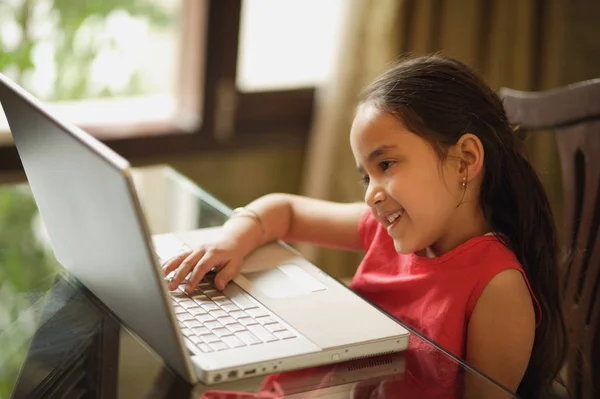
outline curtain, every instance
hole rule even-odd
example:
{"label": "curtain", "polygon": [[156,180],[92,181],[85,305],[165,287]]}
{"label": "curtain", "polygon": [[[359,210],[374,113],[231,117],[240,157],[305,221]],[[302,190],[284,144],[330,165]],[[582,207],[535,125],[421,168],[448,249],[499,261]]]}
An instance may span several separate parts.
{"label": "curtain", "polygon": [[[521,90],[542,90],[564,84],[564,65],[561,61],[565,46],[565,2],[559,0],[350,0],[349,9],[333,77],[318,93],[316,114],[305,161],[302,194],[317,198],[345,202],[363,200],[363,189],[358,182],[359,178],[349,144],[349,133],[359,91],[400,56],[405,54],[422,55],[436,52],[457,58],[474,68],[493,89],[508,87]],[[537,134],[528,138],[527,146],[530,158],[540,173],[555,207],[560,208],[561,199],[556,148],[551,134]],[[351,277],[363,255],[300,245],[300,251],[324,270],[338,278]]]}

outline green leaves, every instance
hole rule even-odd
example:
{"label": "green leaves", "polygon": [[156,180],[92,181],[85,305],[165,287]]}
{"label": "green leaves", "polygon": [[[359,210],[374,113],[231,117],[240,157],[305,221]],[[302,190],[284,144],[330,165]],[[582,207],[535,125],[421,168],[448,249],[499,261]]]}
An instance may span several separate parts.
{"label": "green leaves", "polygon": [[23,293],[39,289],[40,281],[44,279],[58,267],[57,263],[41,244],[35,230],[41,226],[36,224],[37,208],[30,192],[25,186],[7,186],[0,189],[0,284],[10,284],[15,292]]}
{"label": "green leaves", "polygon": [[[0,187],[0,371],[0,398],[9,396],[27,349],[26,343],[35,330],[36,320],[32,319],[33,315],[28,312],[32,305],[32,300],[50,288],[54,281],[55,273],[60,266],[39,240],[40,225],[37,221],[37,208],[30,191],[26,185]],[[26,313],[31,317],[23,318]]]}
{"label": "green leaves", "polygon": [[[50,10],[43,15],[43,23],[52,26],[50,35],[43,37],[34,37],[32,27],[40,27],[39,9],[48,0],[26,0],[12,7],[7,4],[0,4],[0,27],[3,21],[9,20],[17,24],[22,34],[17,49],[8,49],[3,44],[3,39],[0,34],[0,73],[11,69],[15,73],[17,82],[43,100],[72,100],[101,97],[145,94],[145,86],[133,81],[117,90],[106,85],[102,87],[92,86],[90,79],[92,67],[102,49],[110,47],[111,43],[102,40],[104,22],[119,12],[135,19],[147,21],[151,27],[159,28],[174,27],[176,23],[177,11],[164,9],[159,3],[152,0],[52,0]],[[53,65],[37,65],[37,67],[56,72],[51,94],[38,92],[25,77],[34,67],[34,53],[41,43],[52,48],[54,53]],[[75,46],[75,42],[85,30],[85,37],[91,36],[95,39],[87,43],[84,49]],[[137,71],[132,74],[132,79],[140,77]]]}

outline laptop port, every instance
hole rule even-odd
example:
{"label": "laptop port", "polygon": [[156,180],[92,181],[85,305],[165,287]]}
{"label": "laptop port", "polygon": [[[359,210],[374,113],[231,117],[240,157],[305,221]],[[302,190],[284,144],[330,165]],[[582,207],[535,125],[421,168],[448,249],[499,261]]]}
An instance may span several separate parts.
{"label": "laptop port", "polygon": [[237,378],[238,375],[238,371],[237,370],[233,370],[228,373],[228,379]]}
{"label": "laptop port", "polygon": [[222,379],[222,375],[220,374],[216,374],[213,379],[214,382],[220,382]]}
{"label": "laptop port", "polygon": [[251,369],[244,371],[244,375],[251,375],[256,373],[256,369]]}

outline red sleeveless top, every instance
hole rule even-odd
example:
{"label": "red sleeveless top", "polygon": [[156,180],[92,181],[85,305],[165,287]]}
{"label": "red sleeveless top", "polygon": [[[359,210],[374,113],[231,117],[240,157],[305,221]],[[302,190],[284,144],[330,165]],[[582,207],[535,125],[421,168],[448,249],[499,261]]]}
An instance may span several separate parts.
{"label": "red sleeveless top", "polygon": [[[464,359],[466,351],[466,335],[469,319],[480,295],[490,280],[499,273],[508,269],[515,269],[521,272],[530,290],[533,300],[538,325],[541,315],[540,307],[532,292],[523,269],[513,252],[500,242],[496,236],[490,235],[475,237],[437,258],[425,258],[413,254],[407,255],[396,253],[392,239],[383,226],[367,210],[359,224],[359,236],[366,254],[351,283],[351,289],[425,335],[456,356]],[[411,358],[420,359],[419,369],[427,369],[426,375],[437,374],[438,383],[456,384],[457,367],[446,358],[442,359],[437,351],[433,352],[428,345],[416,337],[411,337],[408,354]]]}

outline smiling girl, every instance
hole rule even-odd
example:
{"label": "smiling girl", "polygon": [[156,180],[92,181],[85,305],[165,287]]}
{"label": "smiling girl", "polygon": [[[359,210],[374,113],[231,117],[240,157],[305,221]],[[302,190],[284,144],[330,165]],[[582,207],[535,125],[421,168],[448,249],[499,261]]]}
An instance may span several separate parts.
{"label": "smiling girl", "polygon": [[[463,63],[439,55],[405,60],[393,66],[367,87],[358,105],[350,134],[350,143],[365,190],[365,203],[343,204],[284,194],[271,194],[257,199],[235,214],[223,227],[228,233],[221,239],[176,256],[165,264],[165,274],[178,269],[171,283],[174,288],[191,272],[187,289],[192,289],[208,271],[215,267],[219,270],[215,282],[220,289],[238,273],[244,257],[260,245],[278,239],[366,252],[350,286],[357,292],[415,328],[500,383],[526,397],[541,397],[548,391],[565,357],[565,328],[559,300],[556,232],[547,198],[535,172],[524,156],[498,96]],[[477,384],[466,380],[468,396],[477,396]]]}

